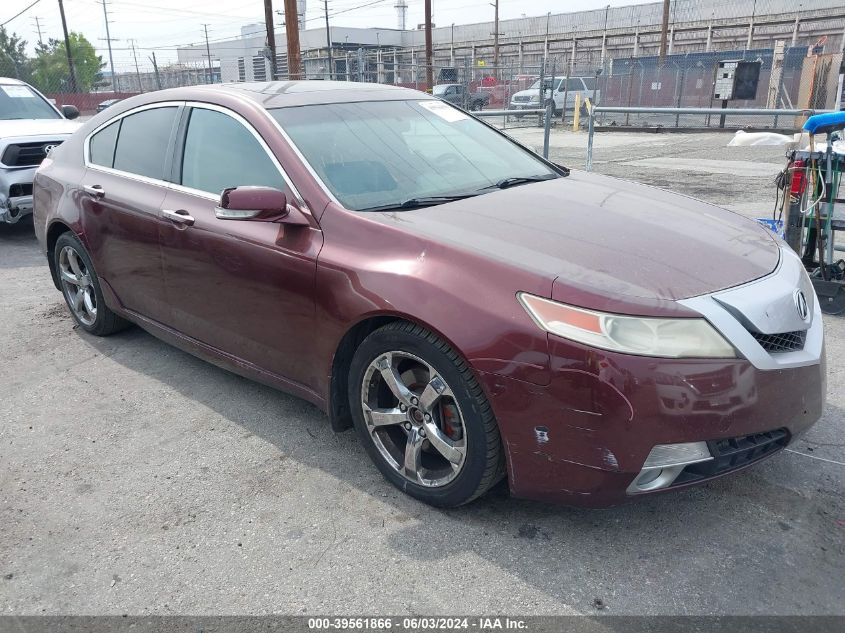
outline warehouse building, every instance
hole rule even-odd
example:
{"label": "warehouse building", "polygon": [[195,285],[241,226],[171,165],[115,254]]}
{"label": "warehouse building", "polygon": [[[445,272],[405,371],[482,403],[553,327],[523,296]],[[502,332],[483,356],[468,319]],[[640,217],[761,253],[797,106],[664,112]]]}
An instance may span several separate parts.
{"label": "warehouse building", "polygon": [[[608,65],[609,60],[654,57],[659,49],[662,2],[506,20],[499,21],[499,52],[496,60],[493,21],[433,28],[435,74],[449,68],[470,69],[474,80],[489,74],[502,75],[534,74],[545,61],[547,72],[552,63],[565,72],[589,72]],[[845,7],[841,0],[815,0],[800,5],[791,0],[673,0],[671,7],[668,49],[670,55],[724,51],[774,49],[779,40],[788,48],[820,49],[828,53],[842,52],[845,41]],[[346,79],[418,85],[424,80],[424,32],[420,30],[330,27],[331,52],[324,27],[301,30],[300,41],[305,77]],[[271,67],[263,23],[243,26],[240,37],[210,43],[211,63],[224,82],[270,80]],[[179,48],[178,57],[181,64],[208,65],[205,44]],[[281,27],[276,31],[278,78],[287,78],[285,32]]]}

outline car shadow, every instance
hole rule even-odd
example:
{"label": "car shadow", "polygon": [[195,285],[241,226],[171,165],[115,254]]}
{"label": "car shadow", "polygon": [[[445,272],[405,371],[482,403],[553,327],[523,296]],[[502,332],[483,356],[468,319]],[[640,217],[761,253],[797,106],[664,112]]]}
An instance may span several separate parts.
{"label": "car shadow", "polygon": [[[136,327],[109,338],[96,338],[79,333],[88,345],[132,371],[139,372],[196,401],[270,444],[289,460],[315,468],[389,506],[394,522],[384,537],[389,547],[424,564],[447,565],[473,555],[512,574],[515,578],[581,613],[663,613],[673,601],[677,612],[754,613],[831,612],[845,565],[840,558],[826,553],[841,550],[841,527],[838,533],[833,519],[845,516],[840,474],[826,483],[806,483],[807,460],[785,453],[742,473],[697,487],[644,498],[635,503],[600,510],[565,507],[510,498],[505,485],[500,485],[479,500],[458,509],[436,510],[406,496],[389,485],[372,465],[353,431],[334,435],[324,414],[309,403],[222,370],[165,344]],[[845,410],[829,406],[824,419],[842,420]],[[810,587],[815,594],[815,605],[805,602]],[[769,583],[761,596],[760,583]]]}

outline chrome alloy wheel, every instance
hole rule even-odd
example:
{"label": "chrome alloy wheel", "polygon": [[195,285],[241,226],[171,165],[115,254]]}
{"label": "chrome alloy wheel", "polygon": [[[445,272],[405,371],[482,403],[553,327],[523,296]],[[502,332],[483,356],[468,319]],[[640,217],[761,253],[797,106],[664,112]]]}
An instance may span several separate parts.
{"label": "chrome alloy wheel", "polygon": [[466,431],[462,413],[450,387],[432,366],[418,357],[402,351],[380,353],[368,366],[362,382],[361,403],[366,426],[376,447],[388,463],[407,480],[426,487],[440,487],[454,480],[462,470],[466,457]]}
{"label": "chrome alloy wheel", "polygon": [[64,246],[60,252],[59,259],[59,274],[63,291],[68,304],[76,317],[82,324],[91,327],[97,319],[97,311],[96,294],[90,273],[87,269],[84,262],[75,249],[70,246]]}

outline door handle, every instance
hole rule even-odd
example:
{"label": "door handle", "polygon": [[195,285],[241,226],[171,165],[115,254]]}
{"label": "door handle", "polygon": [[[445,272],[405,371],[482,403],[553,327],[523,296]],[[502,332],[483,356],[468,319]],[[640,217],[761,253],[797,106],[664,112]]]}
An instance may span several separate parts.
{"label": "door handle", "polygon": [[89,195],[95,198],[100,198],[104,197],[105,193],[104,189],[99,185],[84,185],[83,190]]}
{"label": "door handle", "polygon": [[181,210],[176,210],[162,209],[162,215],[166,218],[172,221],[186,226],[190,226],[194,224],[195,220],[187,211]]}

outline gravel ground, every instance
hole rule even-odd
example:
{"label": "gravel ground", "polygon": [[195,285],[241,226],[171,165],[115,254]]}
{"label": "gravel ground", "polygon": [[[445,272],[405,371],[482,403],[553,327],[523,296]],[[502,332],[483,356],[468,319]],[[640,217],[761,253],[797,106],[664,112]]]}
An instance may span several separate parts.
{"label": "gravel ground", "polygon": [[[581,510],[510,499],[503,486],[467,508],[435,511],[400,494],[380,477],[351,432],[334,436],[321,412],[300,400],[239,378],[165,345],[137,328],[100,340],[75,329],[27,224],[0,228],[0,290],[2,370],[0,394],[0,614],[429,614],[434,613],[595,614],[597,598],[610,614],[845,614],[842,585],[845,563],[845,318],[825,317],[830,368],[828,405],[821,421],[789,450],[734,477],[610,510]],[[765,164],[779,165],[781,150],[726,150],[724,135],[627,135],[598,137],[597,170],[667,186],[752,214],[769,209],[772,201]],[[552,158],[577,166],[583,159],[584,135],[554,134]],[[714,164],[626,162],[669,158],[742,161],[748,174],[738,177],[713,173]],[[528,143],[536,131],[523,130]]]}

